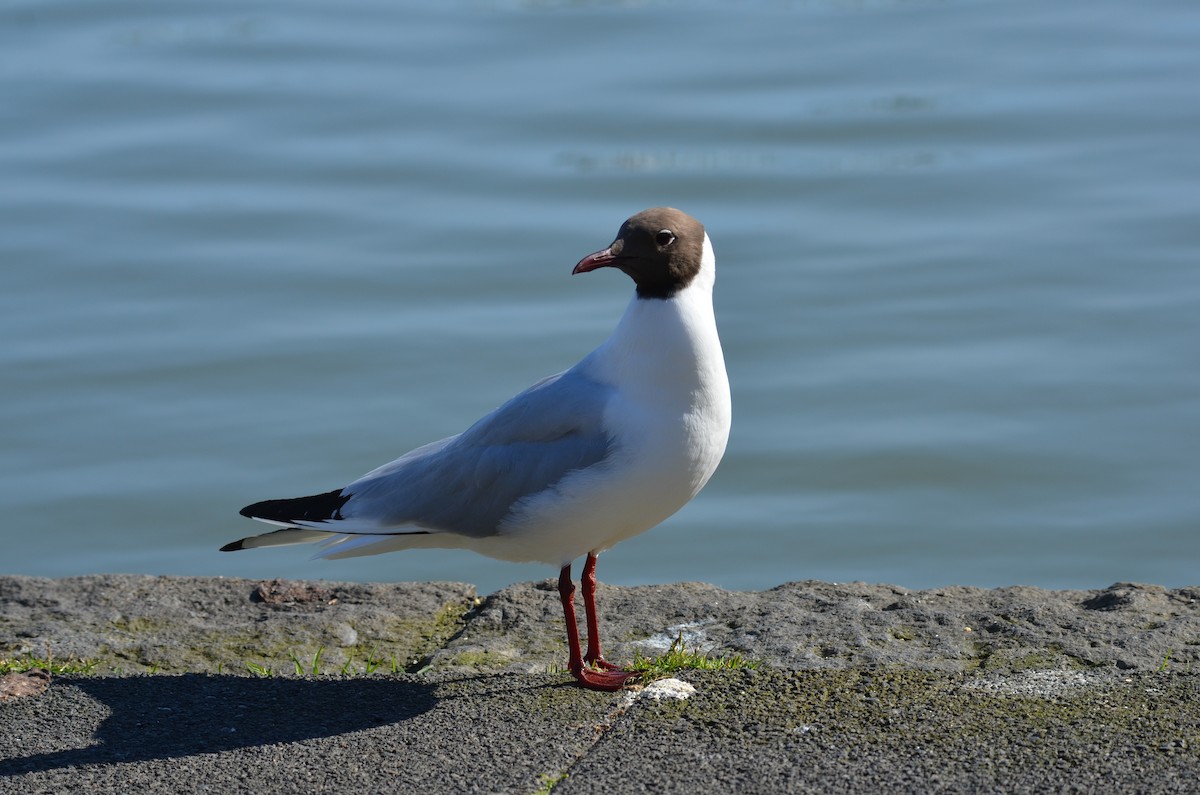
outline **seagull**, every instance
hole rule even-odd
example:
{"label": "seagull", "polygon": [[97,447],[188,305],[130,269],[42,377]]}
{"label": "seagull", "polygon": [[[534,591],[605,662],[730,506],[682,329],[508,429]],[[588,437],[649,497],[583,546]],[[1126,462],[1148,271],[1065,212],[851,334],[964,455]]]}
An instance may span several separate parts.
{"label": "seagull", "polygon": [[[612,244],[579,260],[573,275],[613,267],[632,278],[636,290],[611,337],[570,369],[537,382],[459,434],[424,445],[336,490],[312,496],[256,502],[239,513],[279,528],[224,545],[222,552],[321,541],[318,558],[337,559],[416,548],[466,548],[494,558],[517,562],[535,561],[561,566],[558,587],[568,635],[569,671],[581,686],[594,690],[617,691],[639,675],[603,659],[595,599],[597,555],[618,543],[658,525],[695,497],[714,473],[726,449],[731,421],[731,396],[712,305],[716,258],[702,223],[677,209],[659,206],[626,219]],[[571,565],[586,555],[580,579],[588,646],[581,652]]]}

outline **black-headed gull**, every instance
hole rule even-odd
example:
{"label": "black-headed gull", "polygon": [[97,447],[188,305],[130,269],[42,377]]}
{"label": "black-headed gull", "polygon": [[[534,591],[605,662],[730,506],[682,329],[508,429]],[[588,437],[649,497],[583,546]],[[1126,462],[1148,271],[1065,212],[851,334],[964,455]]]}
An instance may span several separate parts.
{"label": "black-headed gull", "polygon": [[[674,208],[653,208],[629,217],[610,246],[580,260],[574,274],[615,266],[633,279],[637,289],[617,327],[605,342],[570,369],[536,383],[458,435],[422,446],[341,488],[315,496],[259,502],[242,509],[241,514],[282,528],[230,543],[224,551],[324,540],[320,558],[343,558],[413,548],[464,548],[509,561],[539,561],[561,566],[559,587],[569,639],[569,669],[582,686],[615,691],[636,675],[606,662],[601,653],[595,599],[597,555],[619,542],[654,527],[690,501],[710,479],[725,451],[731,420],[730,392],[712,305],[716,258],[702,224]],[[571,575],[572,560],[586,554],[581,580],[588,648],[581,654]]]}

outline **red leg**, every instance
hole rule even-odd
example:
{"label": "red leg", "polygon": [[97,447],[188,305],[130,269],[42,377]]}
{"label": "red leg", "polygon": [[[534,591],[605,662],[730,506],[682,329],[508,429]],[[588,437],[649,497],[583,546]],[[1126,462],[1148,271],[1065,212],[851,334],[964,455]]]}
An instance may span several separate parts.
{"label": "red leg", "polygon": [[[579,633],[574,606],[574,588],[570,574],[570,563],[561,569],[559,581],[559,591],[565,619],[569,650],[569,670],[581,686],[590,689],[612,691],[620,690],[629,679],[638,676],[634,673],[611,670],[595,670],[585,663],[581,654]],[[594,575],[595,557],[590,555],[584,571],[591,570],[591,597],[585,580],[584,590],[589,636],[589,656],[592,652],[593,637],[595,638],[597,659],[599,655],[598,633],[595,627],[596,623],[594,603],[595,579]]]}
{"label": "red leg", "polygon": [[571,566],[568,564],[561,569],[558,588],[564,614],[568,642],[569,662],[569,671],[578,678],[578,671],[582,670],[583,665],[580,649],[580,641],[574,606],[574,587],[571,577]]}
{"label": "red leg", "polygon": [[581,576],[581,587],[584,604],[587,630],[587,650],[583,657],[584,662],[589,665],[607,670],[619,670],[619,667],[607,662],[603,658],[601,648],[597,610],[595,602],[595,594],[597,583],[595,572],[597,558],[595,554],[589,553],[586,559]]}

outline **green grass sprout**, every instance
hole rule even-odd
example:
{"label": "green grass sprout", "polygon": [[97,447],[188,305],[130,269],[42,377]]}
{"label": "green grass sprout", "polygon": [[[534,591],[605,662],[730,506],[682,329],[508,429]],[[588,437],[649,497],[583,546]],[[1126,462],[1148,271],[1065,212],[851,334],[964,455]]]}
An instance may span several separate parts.
{"label": "green grass sprout", "polygon": [[15,673],[21,673],[37,669],[43,670],[53,675],[91,674],[98,665],[97,661],[80,658],[70,658],[62,660],[57,660],[47,651],[46,657],[37,657],[29,653],[19,658],[0,657],[0,674]]}
{"label": "green grass sprout", "polygon": [[681,631],[665,653],[657,657],[649,657],[637,652],[629,669],[642,672],[644,681],[661,678],[682,670],[716,670],[757,669],[762,665],[761,661],[747,659],[740,655],[721,657],[708,655],[695,648],[686,649]]}

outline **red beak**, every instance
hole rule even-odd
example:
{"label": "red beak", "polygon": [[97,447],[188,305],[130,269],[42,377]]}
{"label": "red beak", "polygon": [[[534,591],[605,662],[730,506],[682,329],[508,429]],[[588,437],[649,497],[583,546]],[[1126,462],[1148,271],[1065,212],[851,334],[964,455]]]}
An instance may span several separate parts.
{"label": "red beak", "polygon": [[573,275],[592,271],[599,268],[613,265],[616,258],[611,246],[603,250],[590,254],[579,261],[572,271]]}

